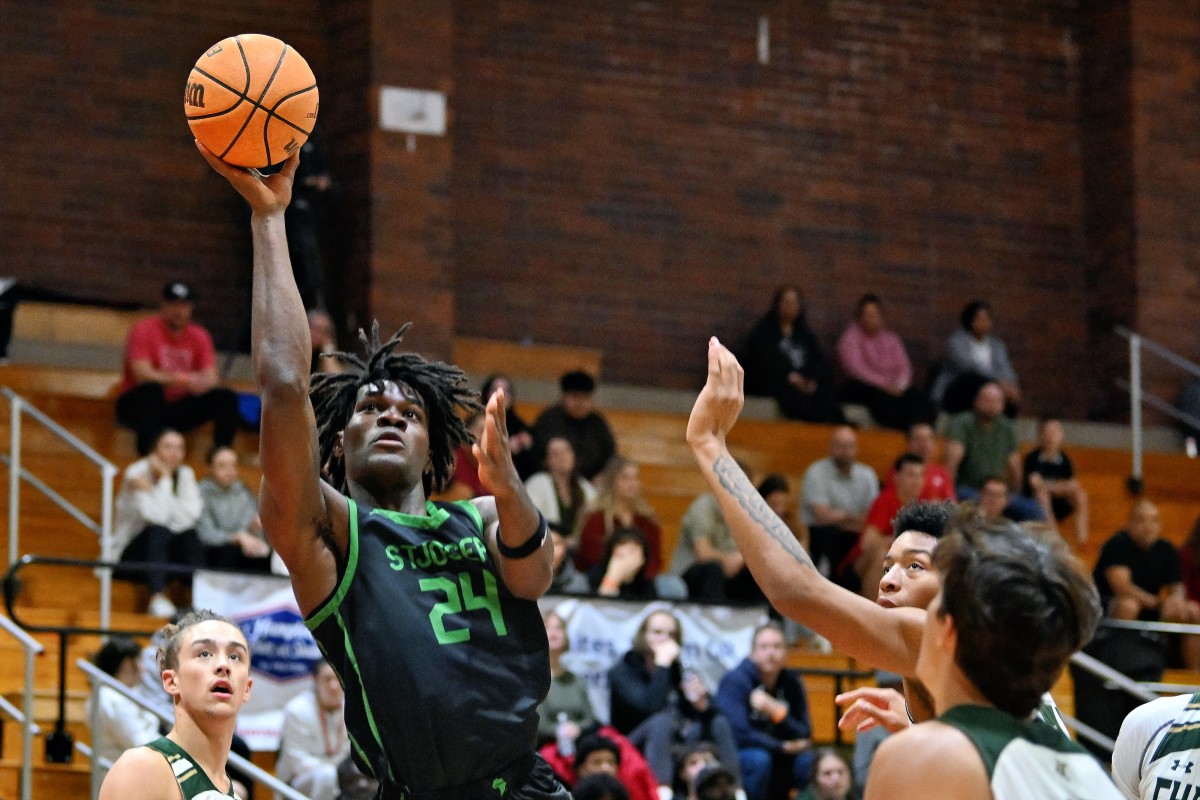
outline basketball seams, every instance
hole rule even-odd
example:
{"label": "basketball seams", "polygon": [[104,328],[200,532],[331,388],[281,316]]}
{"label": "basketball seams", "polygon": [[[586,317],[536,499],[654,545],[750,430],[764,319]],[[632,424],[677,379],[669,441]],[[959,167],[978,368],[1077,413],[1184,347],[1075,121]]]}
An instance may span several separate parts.
{"label": "basketball seams", "polygon": [[230,113],[240,106],[243,100],[251,102],[244,92],[240,92],[235,88],[197,66],[193,66],[193,72],[198,73],[209,80],[213,83],[223,88],[236,95],[238,99],[232,106],[224,110],[210,114],[188,116],[188,120],[203,120],[219,116]]}
{"label": "basketball seams", "polygon": [[[244,98],[253,104],[254,108],[245,120],[227,147],[218,157],[222,158],[229,153],[243,134],[256,113],[260,110],[266,111],[261,104],[262,100],[279,71],[285,54],[289,48],[285,43],[283,49],[271,74],[257,100],[252,100],[243,93]],[[234,37],[247,69],[247,83],[246,92],[249,88],[250,70],[241,41],[241,36]],[[266,148],[267,163],[272,164],[269,143]],[[264,132],[266,127],[266,122],[264,122]]]}
{"label": "basketball seams", "polygon": [[[290,48],[289,46],[285,44],[280,54],[274,69],[271,74],[261,92],[256,105],[260,107],[262,102],[279,72]],[[270,112],[267,112],[269,117],[265,120],[262,128],[264,145],[268,164],[274,163],[272,159],[269,138],[267,131],[271,118]]]}

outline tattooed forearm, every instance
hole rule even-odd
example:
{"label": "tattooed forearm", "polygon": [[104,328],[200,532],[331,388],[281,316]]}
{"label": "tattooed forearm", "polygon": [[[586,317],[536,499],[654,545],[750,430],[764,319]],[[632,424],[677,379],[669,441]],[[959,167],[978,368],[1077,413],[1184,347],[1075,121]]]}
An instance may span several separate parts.
{"label": "tattooed forearm", "polygon": [[755,523],[762,527],[770,537],[780,544],[783,549],[801,563],[808,566],[814,566],[811,558],[796,539],[793,533],[770,508],[745,475],[730,456],[722,454],[714,463],[712,468],[722,486],[729,492]]}

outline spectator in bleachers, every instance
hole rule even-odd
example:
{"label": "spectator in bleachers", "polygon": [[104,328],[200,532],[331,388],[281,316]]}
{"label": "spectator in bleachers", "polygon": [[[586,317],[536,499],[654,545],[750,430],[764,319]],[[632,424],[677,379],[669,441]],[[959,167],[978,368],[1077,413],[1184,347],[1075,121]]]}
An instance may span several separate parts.
{"label": "spectator in bleachers", "polygon": [[865,523],[857,543],[843,564],[843,571],[852,570],[853,576],[844,576],[843,583],[849,586],[857,583],[860,594],[874,602],[878,595],[878,581],[883,560],[895,537],[893,521],[902,507],[917,500],[924,481],[925,465],[921,457],[911,453],[906,453],[898,457],[893,466],[894,480],[876,497],[867,513]]}
{"label": "spectator in bleachers", "polygon": [[[1093,574],[1105,612],[1113,619],[1173,622],[1195,624],[1200,623],[1200,604],[1188,598],[1184,589],[1180,556],[1175,547],[1161,537],[1160,511],[1152,501],[1144,499],[1133,505],[1127,529],[1118,532],[1102,546]],[[1188,635],[1181,639],[1183,660],[1188,669],[1200,669],[1200,636]]]}
{"label": "spectator in bleachers", "polygon": [[851,778],[851,767],[841,752],[831,747],[822,747],[815,751],[812,783],[806,791],[799,795],[798,800],[858,800]]}
{"label": "spectator in bleachers", "polygon": [[593,591],[587,577],[576,568],[571,553],[570,541],[557,524],[548,522],[547,527],[553,542],[554,552],[552,565],[553,573],[551,587],[548,593],[555,594],[586,594]]}
{"label": "spectator in bleachers", "polygon": [[[203,567],[205,555],[196,527],[204,508],[194,471],[184,463],[186,442],[179,432],[167,429],[159,434],[149,455],[131,464],[125,471],[116,501],[113,528],[113,550],[122,562],[170,563],[192,567]],[[150,593],[148,613],[163,617],[171,617],[177,605],[190,605],[190,575],[185,578],[176,573],[155,570],[150,572],[124,572],[120,577],[145,582]],[[176,597],[174,602],[168,596],[168,591]]]}
{"label": "spectator in bleachers", "polygon": [[335,358],[329,357],[338,350],[336,338],[336,328],[333,319],[326,311],[319,309],[312,309],[307,312],[307,316],[312,350],[310,366],[310,372],[315,373],[321,372],[338,374],[342,372],[342,364]]}
{"label": "spectator in bleachers", "polygon": [[[671,574],[680,576],[686,582],[689,599],[716,602],[761,602],[763,597],[734,542],[714,495],[707,492],[697,497],[688,507],[681,522],[680,536],[669,570]],[[783,493],[787,501],[787,483],[779,476],[771,476],[783,482]]]}
{"label": "spectator in bleachers", "polygon": [[1187,539],[1178,549],[1180,559],[1182,580],[1186,595],[1189,600],[1200,602],[1200,518],[1197,518]]}
{"label": "spectator in bleachers", "polygon": [[214,424],[213,440],[215,445],[231,445],[240,422],[236,392],[220,386],[215,351],[211,337],[207,330],[192,320],[194,293],[187,284],[175,280],[164,287],[160,312],[133,325],[129,332],[124,359],[124,378],[116,405],[116,415],[121,424],[135,431],[139,455],[149,454],[159,433],[166,428],[188,432],[211,420]]}
{"label": "spectator in bleachers", "polygon": [[803,790],[809,783],[812,766],[812,733],[805,688],[798,674],[785,667],[786,651],[783,631],[777,623],[771,622],[759,627],[753,635],[751,654],[722,678],[716,698],[717,706],[730,722],[739,751],[741,774],[748,800],[786,797],[791,789]]}
{"label": "spectator in bleachers", "polygon": [[630,739],[644,754],[662,789],[670,789],[677,771],[675,754],[683,748],[705,743],[715,749],[717,760],[734,767],[734,783],[741,783],[736,771],[738,751],[729,722],[715,705],[703,676],[692,670],[685,670],[679,690],[665,709],[651,716],[630,735]]}
{"label": "spectator in bleachers", "polygon": [[1006,518],[1006,511],[1009,505],[1010,492],[1007,483],[1000,476],[990,476],[985,478],[978,496],[978,513],[983,520],[989,523],[996,523]]}
{"label": "spectator in bleachers", "polygon": [[284,708],[279,755],[276,765],[276,777],[313,800],[334,800],[339,792],[338,766],[350,754],[351,748],[344,721],[344,692],[335,672],[328,662],[321,658],[313,667],[313,687],[292,698]]}
{"label": "spectator in bleachers", "polygon": [[608,674],[611,703],[610,723],[617,730],[626,736],[652,715],[666,708],[672,693],[679,690],[682,679],[682,666],[680,660],[682,649],[682,630],[679,620],[669,611],[655,611],[644,618],[634,637],[631,648],[610,669]]}
{"label": "spectator in bleachers", "polygon": [[869,292],[861,297],[856,308],[856,320],[845,329],[837,344],[838,357],[847,380],[842,389],[842,401],[865,405],[876,422],[883,427],[904,430],[918,420],[928,421],[934,416],[928,400],[912,386],[912,366],[903,342],[896,333],[886,328],[880,298]]}
{"label": "spectator in bleachers", "polygon": [[208,461],[210,474],[200,481],[199,486],[203,509],[195,529],[205,549],[205,560],[208,567],[264,572],[269,572],[271,549],[264,537],[258,514],[257,498],[238,477],[238,454],[230,447],[216,447],[211,451]]}
{"label": "spectator in bleachers", "polygon": [[696,776],[693,782],[695,793],[697,800],[737,800],[737,781],[733,771],[720,762],[704,767]]}
{"label": "spectator in bleachers", "polygon": [[[906,451],[922,458],[925,464],[925,479],[919,495],[919,500],[938,501],[955,500],[954,482],[952,477],[938,457],[938,438],[931,424],[919,421],[908,428],[906,440]],[[888,484],[894,479],[894,475],[889,475]]]}
{"label": "spectator in bleachers", "polygon": [[606,467],[616,452],[615,439],[607,422],[595,408],[594,394],[596,386],[594,378],[584,371],[573,371],[563,375],[560,380],[561,397],[558,403],[544,410],[535,422],[532,430],[534,442],[533,451],[538,462],[543,462],[548,441],[556,437],[566,438],[574,448],[578,471],[589,480],[594,480]]}
{"label": "spectator in bleachers", "polygon": [[588,571],[602,559],[607,541],[618,528],[635,528],[641,532],[648,550],[645,574],[652,579],[660,570],[661,529],[653,509],[643,496],[637,463],[615,455],[602,475],[600,490],[591,507],[580,522],[578,548],[575,557],[576,565],[580,570]]}
{"label": "spectator in bleachers", "polygon": [[976,299],[965,306],[960,316],[960,327],[951,335],[931,392],[933,402],[946,412],[953,414],[969,409],[980,388],[986,383],[995,383],[1002,391],[1004,413],[1013,418],[1021,401],[1021,393],[1016,374],[1009,360],[1007,349],[1002,341],[992,333],[993,323],[988,303]]}
{"label": "spectator in bleachers", "polygon": [[823,576],[832,577],[856,542],[865,522],[866,514],[879,492],[879,481],[873,469],[857,460],[858,439],[855,431],[847,426],[839,426],[832,434],[828,456],[811,464],[804,474],[801,496],[801,517],[808,529],[812,559]]}
{"label": "spectator in bleachers", "polygon": [[[487,494],[478,473],[478,463],[470,441],[459,446],[454,453],[454,470],[451,483],[444,494],[448,499],[468,499]],[[474,412],[466,421],[466,427],[474,442],[479,442],[483,434],[486,415],[482,412]]]}
{"label": "spectator in bleachers", "polygon": [[[547,696],[538,707],[539,721],[537,736],[538,747],[565,738],[574,744],[584,729],[592,726],[595,721],[595,715],[585,681],[567,668],[563,663],[562,657],[571,648],[565,619],[554,611],[543,615],[548,641],[550,660],[551,682]],[[560,722],[560,715],[565,715],[565,719]]]}
{"label": "spectator in bleachers", "polygon": [[577,782],[572,791],[572,795],[575,800],[632,800],[628,791],[617,776],[606,771],[593,773]]}
{"label": "spectator in bleachers", "polygon": [[534,439],[532,429],[516,411],[514,407],[516,394],[511,379],[506,375],[497,372],[486,379],[481,388],[481,401],[486,402],[499,388],[505,391],[505,417],[506,427],[509,437],[509,448],[520,479],[525,480],[541,468],[542,462],[534,448]]}
{"label": "spectator in bleachers", "polygon": [[1065,434],[1062,421],[1048,416],[1039,423],[1039,445],[1026,456],[1023,467],[1024,481],[1023,494],[1034,498],[1041,505],[1046,519],[1060,522],[1073,515],[1077,541],[1081,543],[1087,540],[1089,523],[1088,495],[1076,478],[1071,460],[1062,449]]}
{"label": "spectator in bleachers", "polygon": [[[153,713],[146,711],[111,688],[101,686],[88,702],[90,720],[90,704],[94,698],[98,703],[98,727],[92,733],[94,757],[100,762],[99,778],[101,782],[109,769],[106,764],[115,761],[125,750],[145,744],[159,737],[159,720]],[[114,636],[109,638],[94,656],[93,663],[99,669],[132,690],[136,688],[142,679],[142,669],[139,659],[141,648],[136,642],[126,636]]]}
{"label": "spectator in bleachers", "polygon": [[948,472],[954,476],[958,499],[978,501],[984,479],[999,475],[1006,476],[1010,492],[1006,515],[1017,521],[1044,519],[1041,507],[1033,500],[1011,491],[1022,486],[1022,465],[1018,450],[1018,439],[1013,421],[1003,415],[1004,397],[1000,385],[990,381],[979,389],[972,410],[956,414],[948,423],[945,462]]}
{"label": "spectator in bleachers", "polygon": [[704,741],[700,741],[681,748],[675,759],[675,770],[672,787],[672,800],[696,800],[694,779],[705,767],[719,763],[715,743]]}
{"label": "spectator in bleachers", "polygon": [[637,528],[618,528],[607,538],[603,558],[586,573],[591,592],[600,596],[628,600],[648,601],[658,598],[656,583],[647,573],[649,554],[648,546],[642,533]]}
{"label": "spectator in bleachers", "polygon": [[774,397],[784,417],[812,422],[841,423],[846,422],[832,390],[829,365],[816,336],[806,322],[803,296],[799,288],[793,285],[783,285],[776,289],[770,310],[757,322],[748,335],[744,346],[745,386],[747,394]]}
{"label": "spectator in bleachers", "polygon": [[553,437],[547,443],[545,454],[545,469],[530,476],[524,481],[530,499],[550,524],[555,524],[570,537],[577,531],[583,510],[595,501],[597,492],[592,483],[584,479],[577,469],[574,450],[569,440],[563,437]]}

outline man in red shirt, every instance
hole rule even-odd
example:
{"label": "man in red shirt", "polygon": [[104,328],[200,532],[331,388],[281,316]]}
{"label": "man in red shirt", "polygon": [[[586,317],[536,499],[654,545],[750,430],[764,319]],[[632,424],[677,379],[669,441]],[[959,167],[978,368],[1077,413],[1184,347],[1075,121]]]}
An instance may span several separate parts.
{"label": "man in red shirt", "polygon": [[164,287],[159,313],[135,324],[128,335],[124,365],[124,379],[116,406],[118,421],[136,432],[138,453],[144,455],[150,451],[158,434],[165,428],[188,432],[210,420],[214,421],[214,445],[231,445],[239,422],[237,395],[230,389],[219,387],[215,352],[211,337],[205,329],[192,321],[194,293],[186,283],[174,281]]}
{"label": "man in red shirt", "polygon": [[[918,499],[925,501],[955,501],[954,482],[949,473],[937,458],[938,443],[936,434],[932,426],[925,422],[916,422],[907,429],[906,452],[920,456],[925,464],[924,481]],[[894,474],[888,478],[888,485],[894,482]]]}
{"label": "man in red shirt", "polygon": [[876,599],[878,592],[878,580],[884,557],[888,550],[895,534],[891,524],[901,507],[918,499],[924,485],[927,466],[922,457],[913,453],[904,453],[895,461],[891,483],[883,489],[868,510],[864,526],[857,542],[842,564],[842,571],[852,570],[858,576],[860,593],[872,601]]}

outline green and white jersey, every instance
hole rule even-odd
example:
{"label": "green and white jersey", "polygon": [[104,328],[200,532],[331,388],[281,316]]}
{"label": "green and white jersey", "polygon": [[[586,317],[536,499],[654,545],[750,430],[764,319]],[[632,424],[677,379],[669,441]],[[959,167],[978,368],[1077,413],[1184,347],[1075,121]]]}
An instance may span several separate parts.
{"label": "green and white jersey", "polygon": [[1099,762],[1080,746],[1046,725],[1022,722],[995,708],[963,704],[951,709],[938,718],[940,722],[957,728],[972,741],[984,762],[993,797],[997,800],[1120,800],[1121,795]]}
{"label": "green and white jersey", "polygon": [[1058,708],[1051,694],[1047,692],[1043,695],[1041,703],[1030,718],[1032,722],[1044,724],[1057,731],[1066,738],[1071,738],[1065,722],[1062,718]]}
{"label": "green and white jersey", "polygon": [[225,777],[231,791],[228,793],[220,791],[186,751],[176,743],[166,737],[161,737],[145,746],[163,755],[172,768],[175,779],[180,789],[183,800],[226,800],[232,797],[232,783],[227,774]]}
{"label": "green and white jersey", "polygon": [[1112,763],[1113,776],[1119,788],[1128,800],[1194,800],[1200,796],[1200,693],[1160,698],[1149,702],[1133,710],[1124,721],[1116,741]]}

